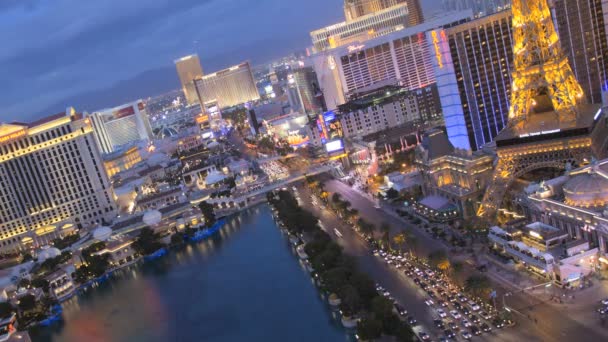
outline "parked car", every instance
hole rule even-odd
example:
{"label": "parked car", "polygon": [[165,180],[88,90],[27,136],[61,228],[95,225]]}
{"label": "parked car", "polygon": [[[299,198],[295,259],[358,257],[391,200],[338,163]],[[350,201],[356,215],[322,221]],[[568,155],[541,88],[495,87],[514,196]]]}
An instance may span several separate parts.
{"label": "parked car", "polygon": [[471,333],[476,336],[480,335],[481,334],[481,330],[476,326],[474,325],[470,327]]}
{"label": "parked car", "polygon": [[463,338],[468,340],[472,338],[471,332],[470,334],[467,330],[461,332],[461,335]]}
{"label": "parked car", "polygon": [[426,333],[425,332],[421,332],[418,334],[419,338],[423,341],[427,341],[430,340],[430,336]]}
{"label": "parked car", "polygon": [[481,329],[485,332],[490,332],[491,330],[490,326],[485,323],[482,323],[481,325]]}
{"label": "parked car", "polygon": [[456,336],[454,332],[452,330],[448,329],[447,329],[445,330],[444,331],[444,336],[447,338],[454,338]]}

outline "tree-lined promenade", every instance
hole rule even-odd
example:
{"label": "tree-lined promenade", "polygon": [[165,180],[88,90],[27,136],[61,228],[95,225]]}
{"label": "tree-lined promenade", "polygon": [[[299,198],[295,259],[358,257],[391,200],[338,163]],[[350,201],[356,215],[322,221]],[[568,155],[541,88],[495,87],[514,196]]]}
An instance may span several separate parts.
{"label": "tree-lined promenade", "polygon": [[358,319],[357,330],[359,338],[366,340],[371,340],[385,336],[393,336],[399,341],[411,341],[415,338],[411,328],[407,323],[400,320],[393,310],[393,303],[388,299],[378,294],[374,282],[365,274],[359,271],[353,258],[344,254],[341,247],[333,241],[329,235],[319,227],[317,217],[300,207],[292,194],[286,190],[268,194],[268,199],[278,212],[278,217],[290,233],[303,237],[306,242],[304,249],[308,256],[315,275],[320,281],[321,289],[329,294],[335,294],[340,300],[340,309],[345,318]]}

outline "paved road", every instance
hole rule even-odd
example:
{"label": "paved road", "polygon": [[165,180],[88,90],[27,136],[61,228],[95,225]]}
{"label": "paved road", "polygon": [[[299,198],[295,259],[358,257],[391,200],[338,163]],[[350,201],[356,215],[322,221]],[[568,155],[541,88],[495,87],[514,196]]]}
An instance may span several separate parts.
{"label": "paved road", "polygon": [[[443,334],[434,327],[433,320],[438,318],[434,308],[429,307],[423,302],[430,297],[407,276],[402,272],[388,265],[379,258],[371,254],[369,247],[354,231],[339,220],[334,213],[326,209],[321,209],[319,205],[311,202],[310,191],[301,185],[298,190],[300,205],[314,213],[321,220],[323,229],[344,248],[345,253],[355,258],[361,270],[369,275],[377,282],[389,291],[394,298],[408,310],[408,314],[414,316],[420,324],[414,327],[416,334],[422,331],[428,333],[435,342]],[[510,332],[510,329],[495,331],[473,338],[478,341],[517,341],[520,337],[514,338]],[[336,236],[334,229],[337,229],[341,233],[341,237]],[[526,336],[526,341],[530,341],[530,336]],[[459,336],[456,340],[463,340]]]}
{"label": "paved road", "polygon": [[[560,310],[549,304],[544,303],[525,293],[516,293],[506,298],[507,305],[522,314],[514,314],[518,323],[516,327],[503,332],[494,340],[517,341],[599,341],[608,339],[608,333],[597,322],[592,322],[588,325],[584,325],[568,317],[568,312]],[[412,227],[374,207],[372,202],[344,183],[335,180],[325,181],[325,189],[331,193],[339,192],[343,198],[349,200],[354,208],[358,210],[361,217],[379,226],[384,220],[392,226],[391,233],[406,229],[417,236],[418,242],[416,248],[417,255],[424,255],[436,249],[446,248],[438,241],[433,239],[421,230]],[[408,286],[401,281],[381,270],[384,264],[376,261],[376,265],[366,258],[361,262],[365,271],[376,277],[384,278],[387,282],[386,287],[393,293],[407,297],[411,291],[407,291]],[[500,289],[504,284],[497,283],[496,286],[499,290],[499,297],[505,291]],[[345,249],[349,255],[351,250],[345,245]],[[413,302],[410,306],[419,307],[421,303],[417,305]],[[403,292],[397,289],[403,287]],[[420,313],[423,308],[419,308]]]}

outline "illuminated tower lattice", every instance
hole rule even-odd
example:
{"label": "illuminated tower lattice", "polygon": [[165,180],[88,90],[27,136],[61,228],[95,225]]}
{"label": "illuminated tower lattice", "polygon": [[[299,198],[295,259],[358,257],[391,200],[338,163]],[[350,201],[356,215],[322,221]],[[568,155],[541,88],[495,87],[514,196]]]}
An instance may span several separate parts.
{"label": "illuminated tower lattice", "polygon": [[546,0],[522,0],[514,1],[512,10],[513,16],[514,64],[513,79],[509,120],[510,125],[525,125],[527,117],[536,111],[535,107],[539,107],[542,112],[550,108],[554,110],[556,120],[571,125],[575,123],[577,114],[576,109],[584,98],[582,90],[574,76],[569,63],[561,49],[556,31],[554,27]]}
{"label": "illuminated tower lattice", "polygon": [[513,0],[512,5],[513,20],[514,62],[512,74],[513,81],[508,125],[496,138],[497,160],[491,184],[488,188],[478,210],[478,216],[493,221],[505,195],[507,189],[515,178],[536,169],[548,167],[562,169],[568,164],[575,166],[582,164],[593,156],[600,157],[604,155],[606,150],[606,124],[598,125],[599,120],[605,120],[599,105],[591,105],[584,103],[584,94],[574,75],[567,59],[562,52],[546,0]]}

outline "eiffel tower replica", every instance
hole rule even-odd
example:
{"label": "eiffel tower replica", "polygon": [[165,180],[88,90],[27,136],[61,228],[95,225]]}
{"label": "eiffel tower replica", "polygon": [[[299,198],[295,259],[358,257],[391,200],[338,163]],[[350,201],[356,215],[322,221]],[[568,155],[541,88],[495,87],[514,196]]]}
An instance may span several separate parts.
{"label": "eiffel tower replica", "polygon": [[531,171],[541,168],[550,168],[565,169],[568,163],[574,167],[582,165],[593,157],[602,158],[606,155],[608,131],[605,118],[600,105],[587,104],[582,90],[572,71],[567,58],[562,51],[546,0],[513,0],[512,5],[513,46],[514,66],[512,73],[512,88],[508,124],[495,139],[497,159],[493,175],[477,213],[478,217],[487,221],[495,221],[506,191],[515,179]]}

